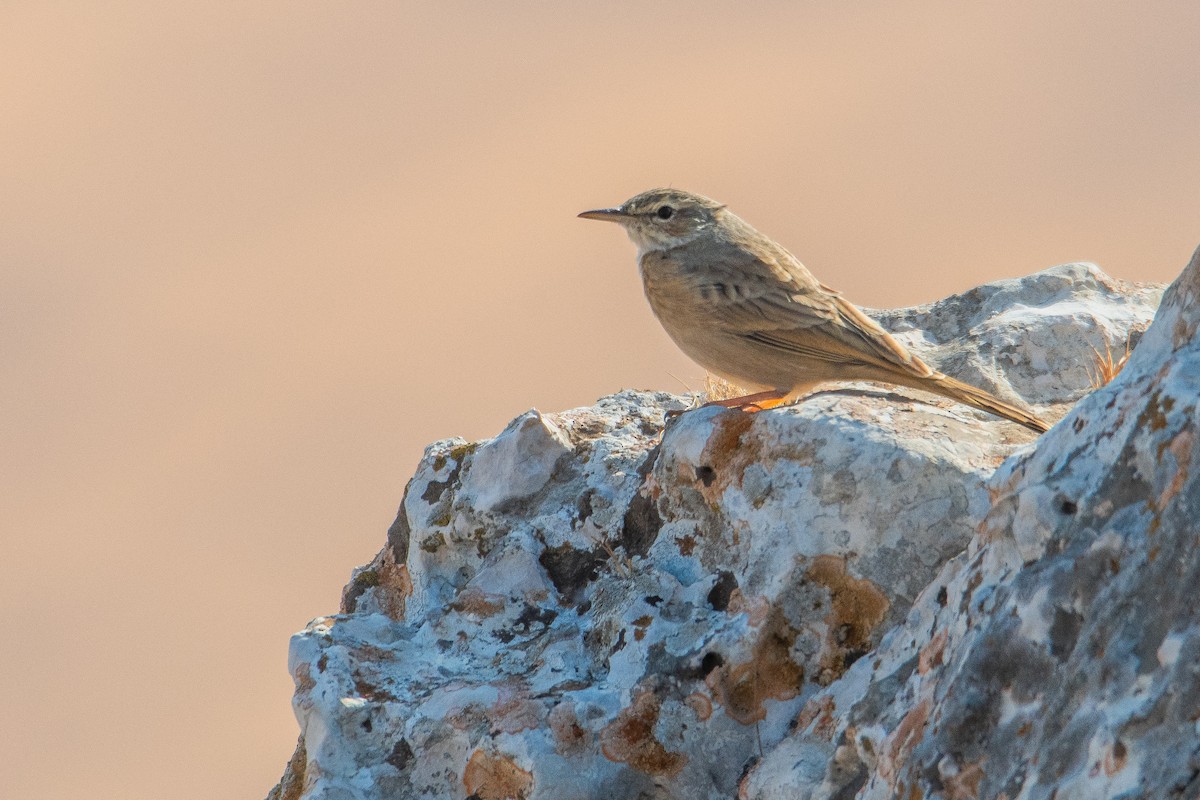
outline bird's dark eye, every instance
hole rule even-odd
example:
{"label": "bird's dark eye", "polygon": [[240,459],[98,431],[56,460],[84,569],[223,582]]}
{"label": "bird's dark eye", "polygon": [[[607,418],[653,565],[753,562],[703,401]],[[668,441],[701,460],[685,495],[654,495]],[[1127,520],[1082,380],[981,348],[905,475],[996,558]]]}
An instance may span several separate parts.
{"label": "bird's dark eye", "polygon": [[663,205],[658,208],[656,214],[659,219],[666,220],[670,219],[673,215],[675,210],[670,205]]}

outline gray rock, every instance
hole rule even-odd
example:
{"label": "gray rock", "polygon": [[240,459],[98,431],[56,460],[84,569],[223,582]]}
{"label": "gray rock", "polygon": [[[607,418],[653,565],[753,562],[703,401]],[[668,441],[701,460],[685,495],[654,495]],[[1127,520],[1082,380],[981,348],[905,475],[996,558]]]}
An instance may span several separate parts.
{"label": "gray rock", "polygon": [[550,482],[558,462],[572,450],[563,432],[534,409],[514,420],[499,436],[482,444],[473,455],[471,468],[462,481],[459,491],[460,499],[478,511],[485,513],[532,497]]}
{"label": "gray rock", "polygon": [[1117,360],[1137,343],[1162,295],[1163,286],[1115,281],[1090,262],[1060,265],[1024,278],[997,281],[930,304],[907,309],[870,312],[882,326],[940,370],[1003,397],[1016,396],[1036,405],[1074,402],[1091,391],[1097,383],[1095,357],[1112,353]]}
{"label": "gray rock", "polygon": [[[1028,736],[1050,737],[1051,719],[1021,733],[1054,680],[1075,687],[1056,702],[1065,710],[1087,687],[1069,682],[1065,665],[1075,652],[1092,653],[1085,587],[1112,585],[1110,555],[1131,562],[1112,524],[1060,551],[1054,531],[1066,519],[1089,526],[1101,507],[1078,481],[1093,480],[1125,523],[1149,524],[1154,515],[1136,505],[1171,490],[1154,477],[1169,458],[1186,461],[1185,445],[1166,443],[1158,461],[1131,454],[1127,479],[1141,481],[1121,494],[1073,448],[1043,463],[1047,444],[1092,431],[1091,448],[1115,448],[1102,434],[1113,409],[1090,395],[1070,417],[1090,409],[1092,423],[1059,425],[1032,449],[1033,434],[1018,426],[922,393],[863,384],[818,393],[797,406],[754,415],[708,407],[662,422],[690,401],[663,393],[623,392],[559,415],[528,412],[486,443],[446,440],[428,447],[382,550],[345,588],[341,614],[313,621],[292,639],[290,661],[302,741],[275,796],[287,798],[679,798],[892,796],[899,785],[956,797],[947,786],[1010,786]],[[989,285],[934,305],[881,315],[885,324],[950,374],[1032,401],[1053,418],[1084,392],[1093,346],[1123,347],[1152,317],[1157,290],[1115,282],[1089,265],[1066,265],[1025,279]],[[1035,763],[1038,774],[1065,774],[1104,749],[1089,733],[1116,712],[1096,701],[1060,720],[1059,748]],[[1168,640],[1162,637],[1127,651],[1129,681],[1168,661],[1177,672],[1191,667],[1190,639]],[[1059,587],[1013,589],[1019,576],[1057,558]],[[1109,742],[1110,759],[1151,763],[1128,733]],[[1162,431],[1193,411],[1175,393]],[[1119,382],[1146,361],[1159,338],[1149,335]],[[1062,373],[1047,378],[1031,360]]]}
{"label": "gray rock", "polygon": [[1200,486],[1193,447],[1200,394],[1200,251],[1165,295],[1158,315],[1122,372],[1111,383],[1083,399],[1055,429],[1005,463],[989,482],[990,508],[967,552],[949,561],[915,603],[906,624],[890,632],[877,652],[855,664],[845,678],[813,698],[799,718],[798,730],[757,765],[739,788],[744,798],[923,797],[970,798],[1200,798],[1200,621],[1191,591],[1200,580],[1196,519],[1200,517]]}

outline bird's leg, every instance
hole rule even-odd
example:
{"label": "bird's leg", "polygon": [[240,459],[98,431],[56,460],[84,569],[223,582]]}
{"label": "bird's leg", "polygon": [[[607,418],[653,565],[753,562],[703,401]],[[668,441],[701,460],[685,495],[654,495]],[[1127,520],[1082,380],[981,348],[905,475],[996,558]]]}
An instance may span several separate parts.
{"label": "bird's leg", "polygon": [[728,399],[710,401],[704,404],[704,407],[715,406],[738,409],[750,413],[761,411],[776,407],[784,402],[789,393],[778,390],[769,390],[761,392]]}

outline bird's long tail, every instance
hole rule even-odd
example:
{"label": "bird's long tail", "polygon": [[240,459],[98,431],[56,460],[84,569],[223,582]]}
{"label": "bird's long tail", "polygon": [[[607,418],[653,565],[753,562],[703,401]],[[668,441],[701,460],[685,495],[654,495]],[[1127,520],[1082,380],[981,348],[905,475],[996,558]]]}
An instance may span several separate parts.
{"label": "bird's long tail", "polygon": [[918,387],[944,396],[970,406],[1013,421],[1039,433],[1049,430],[1049,425],[1034,414],[997,398],[987,392],[938,372],[935,372],[927,378],[922,380]]}

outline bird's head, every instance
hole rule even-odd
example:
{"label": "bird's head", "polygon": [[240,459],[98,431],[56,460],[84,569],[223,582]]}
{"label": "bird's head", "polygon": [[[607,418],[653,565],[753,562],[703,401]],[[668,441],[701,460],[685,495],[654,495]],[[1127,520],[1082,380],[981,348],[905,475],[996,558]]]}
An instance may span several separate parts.
{"label": "bird's head", "polygon": [[654,189],[635,196],[618,207],[581,212],[578,217],[616,222],[622,225],[641,253],[669,249],[683,245],[703,234],[706,229],[717,224],[717,214],[725,206],[706,197],[677,189]]}

